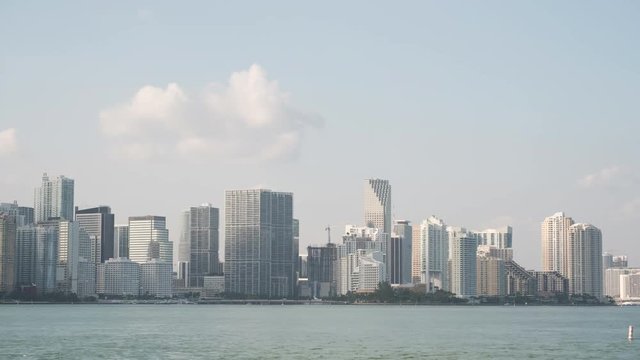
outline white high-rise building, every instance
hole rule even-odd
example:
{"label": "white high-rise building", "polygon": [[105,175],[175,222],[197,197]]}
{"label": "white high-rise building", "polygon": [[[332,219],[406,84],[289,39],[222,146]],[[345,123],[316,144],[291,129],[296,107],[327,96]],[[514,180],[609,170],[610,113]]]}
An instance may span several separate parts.
{"label": "white high-rise building", "polygon": [[432,292],[440,289],[442,290],[447,288],[447,273],[449,254],[449,243],[447,227],[444,221],[434,216],[432,216],[422,222],[420,226],[420,245],[421,249],[420,254],[421,282],[427,285],[427,292]]}
{"label": "white high-rise building", "polygon": [[625,274],[620,276],[620,300],[640,300],[640,273],[636,273],[634,274]]}
{"label": "white high-rise building", "polygon": [[159,298],[168,298],[172,296],[172,264],[156,259],[152,259],[151,261],[140,264],[140,294],[153,296]]}
{"label": "white high-rise building", "polygon": [[343,295],[349,292],[372,292],[376,290],[379,283],[386,279],[386,267],[383,261],[384,255],[379,251],[374,251],[363,249],[359,249],[340,258],[339,257],[337,269],[338,270],[337,287],[337,292]]}
{"label": "white high-rise building", "polygon": [[543,271],[558,271],[562,276],[567,276],[567,268],[565,263],[566,257],[566,252],[569,228],[574,222],[572,218],[568,217],[562,212],[558,212],[552,216],[548,217],[542,222],[541,229],[542,261],[542,265]]}
{"label": "white high-rise building", "polygon": [[359,257],[357,270],[358,276],[358,286],[356,291],[365,292],[371,292],[376,290],[379,284],[387,279],[386,273],[386,267],[382,259],[382,254],[378,252],[372,252]]}
{"label": "white high-rise building", "polygon": [[78,293],[78,268],[80,244],[80,229],[78,223],[64,220],[61,220],[53,226],[57,226],[58,230],[57,272],[56,273],[56,286],[58,290],[66,292]]}
{"label": "white high-rise building", "polygon": [[640,269],[636,268],[609,268],[604,271],[604,295],[609,296],[615,299],[621,297],[620,284],[620,279],[622,275],[631,274],[636,274],[640,273]]}
{"label": "white high-rise building", "polygon": [[461,232],[451,229],[450,234],[454,234],[450,239],[451,248],[450,261],[450,291],[460,297],[468,297],[477,295],[477,291],[476,287],[477,283],[477,241],[474,235],[466,232]]}
{"label": "white high-rise building", "polygon": [[500,249],[512,248],[512,243],[513,231],[511,226],[506,226],[501,228],[495,229],[487,229],[480,231],[473,231],[478,240],[478,245],[486,245],[494,247]]}
{"label": "white high-rise building", "polygon": [[566,249],[566,261],[567,277],[569,280],[569,290],[571,294],[589,294],[601,299],[603,295],[602,246],[602,235],[600,230],[593,225],[580,223],[569,227],[567,244]]}
{"label": "white high-rise building", "polygon": [[35,205],[35,221],[38,222],[46,221],[52,218],[59,218],[72,221],[74,218],[74,180],[61,176],[51,180],[46,173],[43,176],[41,186],[35,189],[34,201]]}
{"label": "white high-rise building", "polygon": [[169,233],[166,227],[166,218],[161,216],[137,216],[129,218],[129,259],[139,263],[143,263],[155,258],[173,264],[173,244],[169,240]]}
{"label": "white high-rise building", "polygon": [[388,180],[376,179],[366,179],[364,185],[364,219],[366,227],[377,228],[383,232],[390,235],[392,231],[391,200],[391,186]]}

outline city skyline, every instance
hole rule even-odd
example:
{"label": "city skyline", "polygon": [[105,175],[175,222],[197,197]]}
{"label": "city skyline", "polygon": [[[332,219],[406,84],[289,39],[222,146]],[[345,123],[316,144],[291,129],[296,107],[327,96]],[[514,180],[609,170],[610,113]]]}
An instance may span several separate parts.
{"label": "city skyline", "polygon": [[[533,266],[523,263],[526,268],[544,271],[557,271],[562,274],[568,273],[560,258],[564,257],[562,250],[555,251],[551,251],[551,245],[553,237],[548,234],[554,231],[558,232],[560,226],[560,232],[556,237],[563,235],[562,239],[558,239],[555,246],[568,241],[568,232],[570,226],[574,224],[573,218],[566,216],[564,211],[559,211],[550,216],[545,217],[539,224],[541,230],[536,240],[538,247],[542,247],[541,255],[537,262]],[[110,223],[114,229],[111,234],[119,227],[125,227],[127,232],[127,245],[129,245],[129,226],[132,219],[137,220],[153,220],[156,222],[160,220],[160,226],[166,226],[166,228],[157,231],[163,232],[160,236],[163,240],[159,241],[163,244],[162,249],[158,248],[156,252],[160,251],[164,253],[165,261],[169,256],[173,259],[171,262],[174,266],[181,262],[180,252],[185,250],[180,249],[181,243],[184,247],[182,240],[184,237],[184,224],[173,230],[168,227],[168,222],[167,217],[160,215],[147,215],[127,216],[120,214],[120,216],[128,220],[126,225],[114,225],[113,217],[117,216],[118,212],[112,215],[110,206],[101,204],[88,209],[78,210],[76,205],[76,214],[84,215],[85,214],[89,215],[93,213],[104,216],[105,213],[111,217]],[[395,228],[395,222],[403,222],[408,221],[415,222],[419,235],[421,226],[435,220],[441,222],[442,231],[446,230],[456,232],[462,231],[472,233],[478,245],[489,245],[496,246],[500,249],[505,247],[510,248],[514,248],[517,250],[512,252],[513,259],[518,261],[518,238],[516,234],[516,246],[514,247],[512,243],[513,237],[513,228],[509,224],[505,224],[494,229],[476,230],[468,231],[469,227],[462,225],[447,226],[438,218],[432,215],[422,220],[404,220],[392,219]],[[225,206],[214,204],[204,203],[200,207],[196,206],[191,206],[180,212],[180,216],[185,220],[185,214],[194,209],[206,207],[210,207],[221,214],[215,216],[220,218],[219,225],[218,256],[219,261],[224,261],[224,246],[226,238],[225,229]],[[364,195],[362,200],[364,205],[365,213],[365,223],[369,212],[367,210],[371,205],[371,200],[367,198],[370,183],[384,184],[389,194],[391,190],[390,181],[376,178],[371,179],[364,179],[365,189]],[[298,244],[300,250],[304,250],[308,246],[317,246],[325,243],[326,237],[315,242],[303,242]],[[424,261],[424,255],[425,237],[418,240],[419,251],[417,250],[423,260],[411,260],[421,263]],[[22,209],[31,207],[24,204],[14,203],[3,203],[4,205],[11,206]],[[92,256],[96,256],[96,254],[102,254],[101,245],[96,246],[92,245]],[[38,195],[38,187],[36,189],[32,206],[34,206],[41,201]],[[55,179],[63,179],[68,182],[75,183],[75,179],[61,175]],[[242,191],[270,191],[272,190],[259,187],[254,189],[248,189]],[[601,241],[603,250],[601,255],[609,252],[606,247],[606,241]],[[91,236],[91,242],[95,243],[97,239],[100,244],[100,236]],[[139,262],[145,255],[147,250],[140,250]],[[113,254],[115,242],[111,242],[111,250],[106,252]],[[633,253],[631,253],[631,266],[635,266]],[[376,228],[372,223],[367,224],[363,223],[358,223],[364,226],[372,226]],[[490,243],[494,237],[489,238],[488,235],[495,235],[495,243]],[[629,254],[625,249],[615,252]],[[559,265],[552,266],[550,262],[557,262]],[[382,225],[384,222],[383,217],[379,217]],[[154,231],[154,235],[148,235],[153,237],[158,236]],[[556,221],[557,218],[568,220]],[[560,256],[552,261],[553,256]],[[333,234],[340,236],[348,233],[338,234]],[[83,222],[79,217],[76,221]],[[234,190],[225,190],[226,193]],[[300,220],[293,219],[294,223]],[[592,226],[591,224],[580,224]],[[550,249],[545,252],[546,247]],[[548,255],[555,253],[559,255]],[[374,196],[375,192],[369,195]],[[388,205],[391,205],[390,198]],[[157,225],[150,225],[153,228]],[[76,195],[72,194],[72,199]],[[102,258],[102,263],[106,260]],[[45,172],[44,177],[48,176]],[[147,245],[143,245],[145,249]],[[102,255],[108,257],[110,255]],[[352,226],[347,224],[347,227]],[[388,235],[391,236],[394,232]],[[178,268],[173,269],[178,271]],[[136,246],[134,241],[134,247]]]}
{"label": "city skyline", "polygon": [[[138,296],[163,298],[197,289],[205,289],[203,297],[212,296],[274,298],[345,296],[383,291],[384,286],[406,286],[432,294],[443,290],[465,300],[481,295],[486,298],[519,294],[543,297],[569,295],[592,296],[599,301],[606,295],[622,300],[637,297],[635,272],[628,265],[628,257],[603,252],[602,230],[590,224],[576,222],[562,211],[547,217],[541,222],[542,271],[527,270],[514,260],[512,226],[477,231],[458,226],[447,226],[443,220],[432,216],[421,223],[415,240],[409,220],[395,220],[392,231],[387,230],[391,205],[391,183],[379,178],[364,180],[364,226],[346,225],[341,245],[328,243],[315,249],[320,252],[301,257],[298,236],[299,220],[294,218],[293,192],[273,192],[268,189],[226,190],[224,212],[225,224],[224,267],[218,267],[219,239],[219,209],[206,204],[183,211],[183,227],[178,245],[170,241],[165,217],[156,215],[130,216],[124,233],[114,223],[110,206],[102,206],[81,210],[74,206],[74,180],[63,176],[51,183],[45,173],[42,186],[34,191],[34,206],[49,216],[36,221],[32,209],[15,203],[0,203],[0,287],[6,292],[13,288],[24,295],[33,290],[41,295],[57,292],[80,297],[133,295],[127,290],[139,286]],[[59,216],[61,208],[75,209],[75,220]],[[115,247],[123,247],[129,258],[114,257]],[[625,268],[627,272],[606,272],[612,268]],[[301,275],[311,268],[310,278]],[[333,274],[329,283],[323,274]],[[410,279],[415,273],[420,275],[418,280]],[[619,287],[614,286],[617,275],[620,281]],[[55,188],[67,189],[66,195]],[[174,256],[174,244],[180,251]],[[417,262],[411,259],[417,253]]]}
{"label": "city skyline", "polygon": [[516,261],[528,268],[539,268],[541,249],[539,242],[540,220],[560,210],[602,229],[606,252],[640,254],[640,244],[632,230],[640,218],[639,112],[636,104],[640,85],[635,34],[640,32],[637,3],[604,4],[576,2],[461,3],[417,2],[405,7],[381,3],[341,3],[337,13],[332,6],[283,2],[264,4],[198,4],[197,11],[179,4],[114,3],[78,5],[64,2],[34,6],[16,1],[0,5],[0,41],[3,45],[0,90],[0,199],[29,205],[42,172],[68,175],[76,181],[76,205],[82,209],[107,204],[114,210],[117,224],[126,224],[128,216],[150,214],[166,215],[172,242],[178,242],[181,209],[205,202],[222,207],[225,189],[261,187],[296,193],[296,215],[300,220],[300,247],[324,242],[326,224],[336,228],[362,222],[360,181],[367,178],[389,179],[394,185],[392,218],[412,220],[415,225],[431,215],[473,230],[512,225]]}

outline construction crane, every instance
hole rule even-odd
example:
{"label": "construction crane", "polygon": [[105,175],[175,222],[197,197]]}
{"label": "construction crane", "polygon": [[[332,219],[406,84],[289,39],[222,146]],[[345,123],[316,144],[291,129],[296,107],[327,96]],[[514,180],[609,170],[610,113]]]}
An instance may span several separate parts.
{"label": "construction crane", "polygon": [[327,231],[328,237],[328,242],[330,245],[331,241],[331,230],[330,225],[327,225],[326,229],[325,227],[325,231]]}

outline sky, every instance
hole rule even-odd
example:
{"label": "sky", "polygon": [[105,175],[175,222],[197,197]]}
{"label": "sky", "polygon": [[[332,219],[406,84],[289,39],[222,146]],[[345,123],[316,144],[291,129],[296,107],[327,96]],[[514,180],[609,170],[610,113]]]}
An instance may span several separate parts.
{"label": "sky", "polygon": [[224,190],[261,187],[294,193],[294,215],[301,220],[301,245],[325,243],[327,224],[336,240],[347,224],[363,224],[363,180],[369,178],[387,178],[393,187],[393,217],[418,223],[434,214],[449,224],[474,230],[512,225],[515,260],[527,268],[540,269],[540,222],[560,210],[577,220],[598,226],[603,232],[603,250],[629,256],[630,265],[640,265],[640,139],[640,21],[640,4],[635,1],[400,1],[303,2],[190,1],[37,2],[3,1],[0,5],[0,201],[31,205],[43,172],[75,178],[76,206],[110,205],[119,224],[131,216],[151,214],[167,216],[171,241],[179,241],[181,210],[207,202],[224,210]]}

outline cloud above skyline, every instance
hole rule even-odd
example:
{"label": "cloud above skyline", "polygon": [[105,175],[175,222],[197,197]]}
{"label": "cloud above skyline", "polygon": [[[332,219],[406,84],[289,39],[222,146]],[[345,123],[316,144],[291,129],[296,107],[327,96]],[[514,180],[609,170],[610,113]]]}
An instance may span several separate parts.
{"label": "cloud above skyline", "polygon": [[624,169],[619,166],[613,165],[615,166],[609,166],[591,174],[586,175],[579,180],[579,183],[581,187],[586,189],[601,186],[606,186],[611,184],[619,178],[623,173]]}
{"label": "cloud above skyline", "polygon": [[108,139],[114,155],[120,158],[138,160],[167,156],[190,157],[238,161],[267,161],[288,160],[297,157],[306,128],[322,126],[322,120],[319,116],[298,110],[291,102],[290,94],[280,89],[278,82],[268,79],[266,72],[261,66],[254,64],[249,69],[232,73],[226,84],[210,84],[197,94],[191,95],[176,83],[170,83],[164,88],[149,85],[141,87],[128,102],[101,111],[99,116],[102,133]]}
{"label": "cloud above skyline", "polygon": [[15,128],[10,128],[0,131],[0,156],[8,155],[16,152],[18,147],[18,143],[17,139],[16,130]]}

